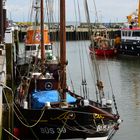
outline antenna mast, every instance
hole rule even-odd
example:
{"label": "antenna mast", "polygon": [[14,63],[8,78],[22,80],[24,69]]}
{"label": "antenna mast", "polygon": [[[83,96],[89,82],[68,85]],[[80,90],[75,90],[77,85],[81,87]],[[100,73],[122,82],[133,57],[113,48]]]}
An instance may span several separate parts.
{"label": "antenna mast", "polygon": [[138,7],[138,25],[140,28],[140,0],[139,0]]}
{"label": "antenna mast", "polygon": [[[40,5],[41,16],[39,17],[41,17],[40,22],[41,20],[41,57],[42,67],[43,67],[43,66],[45,62],[45,52],[44,39],[44,0],[41,0]],[[43,69],[43,68],[42,68],[42,69]]]}
{"label": "antenna mast", "polygon": [[65,20],[65,0],[60,0],[60,55],[61,71],[60,78],[61,82],[60,80],[61,89],[63,89],[61,98],[64,102],[66,98],[65,90],[66,88],[66,36],[65,23],[66,25]]}

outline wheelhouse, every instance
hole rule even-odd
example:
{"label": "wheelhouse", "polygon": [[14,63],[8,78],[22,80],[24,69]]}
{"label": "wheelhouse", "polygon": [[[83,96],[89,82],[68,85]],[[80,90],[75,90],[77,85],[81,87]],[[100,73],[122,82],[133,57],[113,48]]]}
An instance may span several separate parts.
{"label": "wheelhouse", "polygon": [[125,28],[127,29],[122,29],[121,32],[121,39],[124,40],[128,40],[126,39],[133,40],[140,40],[140,28],[135,28],[129,29],[131,28]]}
{"label": "wheelhouse", "polygon": [[[40,45],[36,44],[37,45],[32,44],[34,45],[26,45],[25,47],[25,51],[32,51],[36,50],[36,52],[39,48],[40,50]],[[47,51],[52,50],[52,44],[46,44],[45,47],[46,52],[47,50],[49,50]]]}

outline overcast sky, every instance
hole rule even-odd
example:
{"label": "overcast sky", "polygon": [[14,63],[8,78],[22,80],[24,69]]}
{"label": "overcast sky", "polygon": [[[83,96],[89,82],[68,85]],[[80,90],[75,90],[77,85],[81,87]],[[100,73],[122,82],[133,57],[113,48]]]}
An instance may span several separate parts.
{"label": "overcast sky", "polygon": [[[138,0],[95,0],[97,10],[98,16],[98,20],[102,21],[103,22],[125,22],[126,20],[126,16],[130,14],[136,10],[138,6]],[[8,12],[7,11],[8,18],[12,19],[15,21],[25,21],[29,20],[29,11],[32,0],[7,0],[6,5]],[[70,21],[75,21],[74,16],[74,7],[73,2],[74,0],[66,0],[67,10],[67,20]],[[92,22],[93,21],[95,20],[95,10],[93,2],[94,0],[87,0],[89,5],[90,18]],[[82,7],[83,0],[79,0],[81,11],[81,18],[83,22],[85,20],[84,15],[82,8],[83,6]],[[78,0],[75,0],[76,1]]]}

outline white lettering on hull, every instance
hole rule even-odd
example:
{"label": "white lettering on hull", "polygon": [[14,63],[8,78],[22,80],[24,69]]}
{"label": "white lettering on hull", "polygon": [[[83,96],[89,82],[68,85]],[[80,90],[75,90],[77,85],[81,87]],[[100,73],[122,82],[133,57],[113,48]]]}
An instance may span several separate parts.
{"label": "white lettering on hull", "polygon": [[40,130],[41,133],[44,134],[53,134],[51,135],[58,133],[58,134],[61,133],[66,133],[66,128],[63,128],[63,131],[62,128],[53,128],[45,127],[41,127]]}

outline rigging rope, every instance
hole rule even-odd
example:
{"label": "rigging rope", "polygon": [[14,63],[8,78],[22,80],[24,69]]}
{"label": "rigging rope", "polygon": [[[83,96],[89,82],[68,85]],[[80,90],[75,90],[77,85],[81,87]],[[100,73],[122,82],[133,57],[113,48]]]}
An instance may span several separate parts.
{"label": "rigging rope", "polygon": [[4,128],[2,128],[5,132],[12,136],[14,139],[19,140],[21,140],[15,136],[10,132]]}
{"label": "rigging rope", "polygon": [[[96,62],[94,62],[95,68],[96,77],[97,81],[97,85],[96,86],[98,87],[100,102],[103,97],[104,97],[103,86],[102,84],[101,86],[100,74],[99,65],[97,63],[95,53],[93,52],[94,61]],[[91,38],[92,32],[92,27],[90,21],[90,17],[89,13],[87,0],[83,1],[85,2],[85,9],[86,13],[85,11],[87,18],[87,22],[89,26],[89,35]],[[96,90],[96,94],[97,100],[98,102],[98,95]],[[95,6],[95,2],[94,0],[94,4]]]}
{"label": "rigging rope", "polygon": [[[83,54],[84,50],[81,46],[80,48],[81,44],[79,47],[80,64],[81,70],[80,68],[81,72],[82,82],[83,93],[85,98],[88,98],[88,94],[87,91],[88,93],[87,87],[86,76],[85,72],[86,74],[85,70],[84,53]],[[81,23],[81,19],[80,10],[79,1],[77,1],[78,9],[79,18],[79,22]],[[82,33],[81,33],[77,36],[79,38],[77,39],[82,39]],[[75,12],[76,14],[76,6],[75,8]],[[77,17],[75,14],[76,17],[77,20]],[[74,7],[76,4],[75,2],[75,4]]]}
{"label": "rigging rope", "polygon": [[[36,122],[34,124],[30,125],[25,124],[20,118],[16,112],[14,108],[13,109],[15,114],[21,123],[25,126],[30,128],[34,127],[39,123],[43,116],[45,111],[45,106],[42,110],[42,112],[40,116]],[[15,103],[14,105],[22,117],[26,122],[27,124],[27,121],[22,114],[16,105]]]}
{"label": "rigging rope", "polygon": [[61,129],[59,134],[56,140],[59,140],[60,137],[66,124],[68,119],[68,116],[65,120],[64,124]]}
{"label": "rigging rope", "polygon": [[[54,3],[56,3],[56,1],[52,0],[46,0],[46,11],[47,15],[46,13],[47,17],[47,21],[49,29],[49,33],[50,41],[53,41],[53,53],[55,50],[56,56],[60,57],[59,56],[59,47],[58,46],[54,46],[54,42],[55,43],[57,39],[57,35],[58,29],[57,30],[55,26],[57,25],[58,26],[58,24],[54,24],[56,20],[55,14],[53,13],[57,10],[55,10],[55,5],[59,5]],[[52,31],[50,35],[50,30],[53,30],[53,33]],[[60,27],[56,27],[58,28]]]}
{"label": "rigging rope", "polygon": [[[9,109],[9,116],[8,120],[9,118],[9,124],[10,122],[10,116],[11,118],[10,114],[11,116],[10,106],[8,102],[8,100],[4,90],[4,89],[3,87],[4,98],[5,96],[6,103]],[[31,130],[33,134],[36,138],[38,140],[39,140],[36,135],[33,131],[32,128]],[[12,93],[12,97],[13,95],[13,91],[8,87],[6,85],[6,89],[7,87]],[[14,103],[14,101],[12,105],[12,110],[14,110],[14,105],[13,107]],[[22,113],[20,112],[19,110],[20,114]],[[13,97],[13,98],[14,98],[15,97]],[[12,123],[13,123],[13,122],[12,121]],[[6,129],[5,128],[5,130],[6,130]]]}
{"label": "rigging rope", "polygon": [[[84,71],[83,73],[82,62],[82,56],[80,51],[80,47],[79,49],[79,53],[80,59],[80,65],[81,69],[80,67],[82,79],[84,79],[83,75]],[[80,11],[79,2],[78,5],[78,9],[79,17],[79,21],[81,21]],[[76,13],[76,9],[75,5],[77,4],[74,5],[75,11],[74,13]],[[79,40],[79,35],[78,38]],[[75,2],[75,1],[74,0],[74,2]],[[76,15],[76,17],[77,17],[77,16]]]}
{"label": "rigging rope", "polygon": [[75,92],[75,90],[73,82],[71,76],[69,68],[68,69],[69,78],[70,80],[73,92],[74,94]]}
{"label": "rigging rope", "polygon": [[[68,126],[66,123],[68,119],[72,119],[71,116],[71,112],[74,113],[80,113],[85,114],[92,115],[95,113],[82,112],[76,111],[72,111],[65,109],[59,109],[58,107],[58,111],[59,110],[67,111],[65,112],[59,116],[55,118],[52,118],[52,120],[58,120],[56,119],[64,121],[62,120],[65,119],[65,122],[62,123],[64,124],[59,134],[57,139],[59,138],[62,133],[63,129],[66,125]],[[39,123],[41,119],[44,114],[45,110],[45,106],[42,110],[42,112],[38,120],[32,125],[28,125],[23,122],[20,118],[16,112],[14,108],[13,109],[15,114],[21,123],[25,126],[31,128],[38,124]],[[92,132],[89,128],[87,129],[88,128],[81,126],[76,120],[75,123],[84,130],[82,130],[83,132],[84,132],[93,134],[93,130]],[[27,121],[21,113],[19,109],[18,108],[14,102],[14,105],[22,117],[26,123],[28,123]],[[38,139],[34,132],[32,132],[36,138],[37,139],[39,140],[39,137]],[[82,129],[76,129],[78,128],[74,129],[77,131],[82,131],[80,130]],[[103,125],[104,123],[103,119],[102,118],[101,121]],[[8,100],[6,100],[7,102],[8,105]],[[6,99],[8,98],[6,97],[5,97]],[[119,124],[118,122],[117,126]],[[73,117],[75,116],[74,114]],[[71,128],[70,125],[69,127]],[[32,128],[31,130],[33,131]],[[92,125],[91,127],[93,127]]]}
{"label": "rigging rope", "polygon": [[90,18],[88,6],[87,0],[84,0],[85,11],[86,19],[86,20],[89,25],[91,22],[90,23]]}
{"label": "rigging rope", "polygon": [[95,17],[98,19],[94,21],[96,22],[94,23],[99,23],[97,10],[96,5],[96,4],[95,0],[93,0],[95,11]]}
{"label": "rigging rope", "polygon": [[[89,37],[91,37],[92,31],[90,20],[90,18],[88,6],[87,0],[84,0],[85,10],[86,19],[88,24],[89,30]],[[96,59],[95,54],[93,54],[95,63],[94,62],[95,68],[95,70],[94,70],[96,74],[95,73],[97,81],[100,81],[99,74],[100,76],[100,71],[98,66],[97,63]],[[98,94],[95,82],[94,81],[96,92],[96,96],[98,102]],[[86,52],[87,52],[87,51],[86,50]],[[93,66],[93,65],[92,64],[92,66]],[[100,94],[99,95],[100,97]],[[101,97],[100,98],[101,100]]]}
{"label": "rigging rope", "polygon": [[119,115],[119,114],[116,101],[115,99],[115,95],[114,94],[112,85],[109,71],[108,65],[108,61],[105,56],[106,64],[106,66],[108,74],[110,86],[111,88],[111,92],[114,105],[116,112],[117,115]]}

